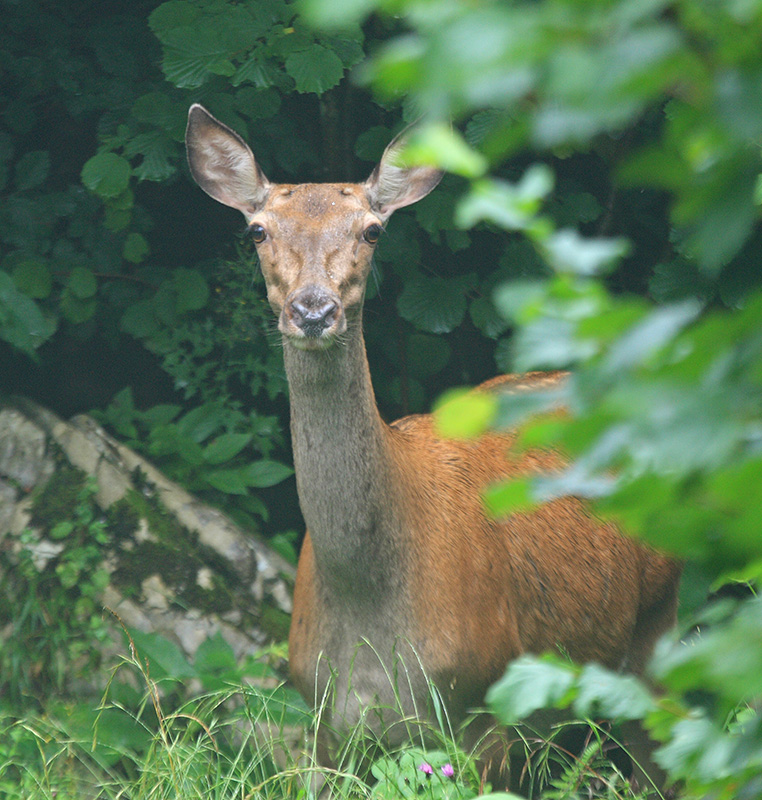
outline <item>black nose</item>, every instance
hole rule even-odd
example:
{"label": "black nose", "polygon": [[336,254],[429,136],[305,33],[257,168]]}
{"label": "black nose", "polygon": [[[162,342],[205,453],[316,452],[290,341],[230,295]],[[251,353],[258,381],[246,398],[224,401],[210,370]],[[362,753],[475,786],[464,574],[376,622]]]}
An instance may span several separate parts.
{"label": "black nose", "polygon": [[323,293],[307,290],[296,295],[288,304],[288,310],[292,323],[301,330],[308,338],[318,338],[324,331],[335,323],[339,312],[339,305],[337,301],[327,296]]}

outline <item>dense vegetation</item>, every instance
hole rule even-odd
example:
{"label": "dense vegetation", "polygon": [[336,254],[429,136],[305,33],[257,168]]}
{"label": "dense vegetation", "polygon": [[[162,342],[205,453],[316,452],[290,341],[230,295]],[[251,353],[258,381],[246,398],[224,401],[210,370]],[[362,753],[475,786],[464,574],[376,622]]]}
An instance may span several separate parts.
{"label": "dense vegetation", "polygon": [[[487,499],[497,514],[567,491],[594,499],[599,513],[619,518],[633,534],[686,558],[682,636],[660,647],[653,672],[666,691],[658,697],[631,681],[555,661],[525,660],[511,668],[489,697],[499,715],[511,720],[545,703],[571,706],[580,717],[642,717],[663,745],[660,760],[689,796],[754,797],[762,795],[762,726],[756,709],[762,692],[762,607],[754,592],[762,565],[762,418],[762,271],[759,264],[762,158],[762,2],[752,0],[549,0],[518,2],[435,0],[201,0],[27,3],[3,1],[0,127],[0,371],[3,390],[26,392],[63,412],[95,409],[116,434],[147,452],[163,469],[246,524],[274,535],[298,527],[291,487],[270,488],[288,475],[283,378],[251,246],[237,237],[239,219],[203,196],[188,180],[181,145],[187,107],[198,100],[247,138],[267,174],[275,180],[363,179],[396,128],[423,117],[411,154],[450,171],[441,188],[414,209],[395,216],[379,248],[375,281],[369,288],[366,339],[381,406],[388,416],[428,407],[447,386],[471,384],[502,369],[574,368],[564,400],[572,413],[563,421],[527,423],[525,417],[548,402],[539,397],[524,408],[477,405],[457,394],[439,411],[443,429],[471,434],[489,425],[522,424],[525,444],[559,444],[573,457],[571,468],[551,479],[500,486]],[[4,757],[16,765],[31,751],[15,726]],[[237,772],[234,749],[231,770],[248,790],[265,783],[287,794],[286,784]],[[234,796],[233,778],[217,787],[219,796]],[[581,790],[568,775],[563,797]],[[705,603],[709,590],[722,594],[721,602]]]}

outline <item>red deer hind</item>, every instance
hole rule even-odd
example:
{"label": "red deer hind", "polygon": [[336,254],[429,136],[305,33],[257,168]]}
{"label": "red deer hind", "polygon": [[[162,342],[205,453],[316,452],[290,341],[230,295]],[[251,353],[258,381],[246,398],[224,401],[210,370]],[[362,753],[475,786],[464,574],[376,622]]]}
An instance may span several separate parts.
{"label": "red deer hind", "polygon": [[[349,732],[362,720],[391,746],[405,736],[405,725],[394,725],[394,714],[363,716],[367,707],[401,708],[399,713],[425,715],[431,698],[427,675],[441,692],[453,724],[464,718],[517,655],[561,649],[573,659],[641,673],[657,638],[674,623],[679,566],[596,520],[576,498],[557,499],[533,511],[497,520],[485,514],[481,498],[483,489],[501,478],[558,468],[560,457],[547,451],[508,456],[515,434],[486,435],[472,442],[439,439],[428,415],[410,416],[388,425],[379,416],[371,383],[362,330],[362,307],[374,248],[391,213],[424,197],[438,184],[442,173],[432,168],[399,166],[400,140],[392,142],[366,183],[271,184],[243,139],[196,104],[190,110],[186,141],[191,173],[201,188],[215,199],[242,212],[256,246],[270,301],[282,336],[290,397],[293,450],[299,502],[308,529],[298,565],[289,648],[292,679],[309,703],[332,693],[330,721],[318,731],[320,759],[330,763],[335,745],[329,730]],[[490,388],[513,391],[558,383],[564,375],[533,373],[494,380]],[[393,681],[404,663],[404,679]]]}

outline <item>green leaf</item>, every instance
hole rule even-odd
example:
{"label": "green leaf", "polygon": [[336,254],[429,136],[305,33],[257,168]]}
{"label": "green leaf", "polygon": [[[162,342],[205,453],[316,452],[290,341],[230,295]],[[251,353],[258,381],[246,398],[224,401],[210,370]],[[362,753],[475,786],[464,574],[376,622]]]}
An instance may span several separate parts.
{"label": "green leaf", "polygon": [[460,135],[450,127],[443,124],[432,124],[416,132],[404,149],[402,156],[405,164],[421,165],[438,167],[443,170],[469,178],[475,178],[483,175],[487,167],[486,159],[479,153],[470,147]]}
{"label": "green leaf", "polygon": [[128,161],[115,153],[107,152],[98,154],[88,160],[83,167],[81,175],[84,185],[93,192],[104,198],[113,198],[117,197],[127,190],[132,170]]}
{"label": "green leaf", "polygon": [[158,404],[141,413],[141,419],[150,427],[158,427],[169,424],[182,410],[182,406],[175,404]]}
{"label": "green leaf", "polygon": [[0,338],[29,355],[34,355],[35,349],[51,336],[55,329],[55,325],[44,317],[34,300],[19,291],[10,275],[0,269]]}
{"label": "green leaf", "polygon": [[177,427],[181,434],[190,438],[195,442],[199,443],[205,440],[213,433],[225,424],[227,418],[225,408],[218,402],[208,402],[193,409],[184,415],[177,423]]}
{"label": "green leaf", "polygon": [[74,267],[71,272],[67,282],[67,286],[72,295],[79,300],[86,300],[94,296],[97,291],[97,282],[93,273],[91,270],[83,267]]}
{"label": "green leaf", "polygon": [[148,339],[157,335],[160,328],[154,309],[153,303],[149,300],[143,300],[128,306],[121,318],[120,323],[120,329],[126,333],[128,333],[137,338],[143,338]]}
{"label": "green leaf", "polygon": [[435,428],[439,434],[445,437],[474,438],[481,435],[487,430],[494,420],[498,409],[498,399],[493,393],[484,391],[476,391],[468,389],[454,389],[446,392],[438,402],[435,408],[434,417]]}
{"label": "green leaf", "polygon": [[575,673],[572,667],[548,658],[538,658],[534,656],[521,656],[510,664],[504,676],[489,689],[486,696],[486,702],[495,715],[505,724],[513,724],[525,718],[537,710],[557,706],[567,699],[575,681]]}
{"label": "green leaf", "polygon": [[529,511],[536,507],[537,503],[534,496],[531,478],[521,478],[501,483],[486,490],[484,494],[484,502],[489,514],[495,517],[505,516],[514,513],[521,513]]}
{"label": "green leaf", "polygon": [[566,229],[555,232],[543,241],[543,248],[549,263],[558,272],[570,272],[585,276],[597,275],[612,267],[627,253],[629,246],[625,239],[585,239],[572,229]]}
{"label": "green leaf", "polygon": [[235,670],[237,665],[234,651],[228,642],[222,636],[218,630],[214,635],[208,638],[199,645],[194,657],[194,664],[197,671],[201,674],[226,670]]}
{"label": "green leaf", "polygon": [[469,306],[469,314],[474,325],[486,336],[490,338],[496,338],[506,331],[510,325],[507,319],[500,315],[489,297],[479,297],[472,301]]}
{"label": "green leaf", "polygon": [[129,634],[135,646],[137,656],[142,665],[147,662],[150,676],[154,680],[166,678],[174,680],[184,680],[197,677],[197,672],[188,661],[177,645],[158,633],[146,633],[130,628]]}
{"label": "green leaf", "polygon": [[13,269],[13,279],[19,290],[28,296],[35,299],[43,299],[49,296],[52,289],[52,274],[47,264],[40,259],[31,258],[20,262]]}
{"label": "green leaf", "polygon": [[81,324],[92,318],[95,313],[97,305],[97,301],[93,298],[81,299],[72,294],[70,290],[66,289],[63,293],[61,298],[60,307],[61,312],[65,319],[74,324]]}
{"label": "green leaf", "polygon": [[220,464],[230,460],[236,456],[252,439],[251,434],[237,433],[225,433],[214,438],[204,449],[204,460],[210,464]]}
{"label": "green leaf", "polygon": [[642,719],[656,707],[656,703],[642,683],[634,676],[615,673],[596,664],[588,664],[583,668],[578,680],[578,694],[574,701],[574,712],[584,718],[596,718],[601,716],[613,720],[627,720]]}
{"label": "green leaf", "polygon": [[290,467],[281,463],[265,459],[249,464],[241,470],[243,479],[249,486],[257,488],[267,488],[277,484],[289,477],[293,474],[293,469]]}
{"label": "green leaf", "polygon": [[205,481],[211,486],[227,494],[236,495],[244,495],[248,492],[249,484],[247,480],[243,468],[238,469],[223,469],[211,471],[204,475]]}
{"label": "green leaf", "polygon": [[209,297],[209,289],[207,281],[199,271],[187,269],[175,269],[172,279],[177,292],[176,311],[180,313],[201,309],[206,305]]}
{"label": "green leaf", "polygon": [[170,0],[161,4],[151,12],[148,22],[152,31],[159,37],[166,31],[191,24],[201,15],[198,8],[185,0]]}
{"label": "green leaf", "polygon": [[65,520],[59,522],[51,528],[49,534],[52,539],[56,540],[65,538],[71,534],[75,526],[73,522]]}
{"label": "green leaf", "polygon": [[367,15],[372,10],[377,6],[376,0],[307,0],[302,5],[306,19],[317,28],[336,29],[342,29],[349,23],[362,21]]}
{"label": "green leaf", "polygon": [[303,93],[313,92],[317,94],[321,94],[339,83],[344,76],[344,65],[337,55],[332,51],[318,44],[313,44],[307,49],[293,53],[287,57],[285,64],[286,72],[294,79],[297,91]]}
{"label": "green leaf", "polygon": [[509,230],[526,230],[535,224],[542,201],[553,188],[553,173],[543,165],[531,166],[517,184],[488,178],[474,182],[471,192],[458,204],[455,220],[461,228],[469,228],[481,221],[491,222]]}
{"label": "green leaf", "polygon": [[473,274],[451,278],[416,276],[407,281],[397,303],[398,310],[402,317],[413,323],[419,329],[433,333],[448,333],[461,323],[464,317],[467,305],[465,292],[473,286],[475,278]]}
{"label": "green leaf", "polygon": [[146,240],[141,234],[133,232],[128,235],[123,246],[122,254],[125,259],[131,263],[136,264],[143,261],[150,251],[149,245]]}

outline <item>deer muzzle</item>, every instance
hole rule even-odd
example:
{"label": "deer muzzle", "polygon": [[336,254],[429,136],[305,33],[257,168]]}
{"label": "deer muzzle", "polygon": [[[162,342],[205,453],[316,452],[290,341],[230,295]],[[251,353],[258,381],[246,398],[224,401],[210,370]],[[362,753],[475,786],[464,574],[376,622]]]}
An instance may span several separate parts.
{"label": "deer muzzle", "polygon": [[346,330],[346,320],[341,300],[334,293],[314,285],[301,288],[293,292],[284,305],[279,328],[295,345],[305,348],[321,348],[329,345],[335,336]]}

